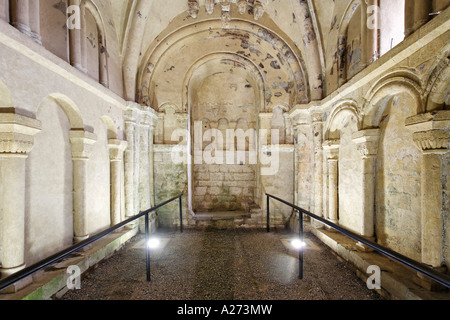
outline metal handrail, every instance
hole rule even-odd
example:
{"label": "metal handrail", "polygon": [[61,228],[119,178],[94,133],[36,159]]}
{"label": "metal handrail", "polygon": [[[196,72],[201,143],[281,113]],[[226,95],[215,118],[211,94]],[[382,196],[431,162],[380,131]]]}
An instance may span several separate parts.
{"label": "metal handrail", "polygon": [[[180,231],[183,232],[182,213],[182,199],[183,193],[177,196],[141,213],[122,222],[102,232],[66,249],[55,254],[33,265],[23,269],[12,275],[4,279],[0,280],[0,291],[1,291],[47,267],[54,264],[68,256],[76,252],[94,242],[140,218],[145,216],[145,222],[146,226],[145,228],[147,244],[149,237],[149,214],[154,211],[178,199],[179,199],[180,219]],[[147,276],[147,281],[150,281],[150,261],[149,250],[147,250],[146,258]]]}
{"label": "metal handrail", "polygon": [[[270,219],[269,199],[271,198],[291,207],[299,212],[299,221],[300,229],[299,234],[302,241],[303,241],[303,214],[304,214],[326,225],[353,239],[400,263],[447,287],[450,288],[450,276],[439,272],[427,266],[390,249],[386,248],[355,233],[348,230],[312,213],[275,196],[266,193],[267,199],[267,231],[270,232]],[[299,278],[303,279],[303,250],[300,250],[300,265]]]}

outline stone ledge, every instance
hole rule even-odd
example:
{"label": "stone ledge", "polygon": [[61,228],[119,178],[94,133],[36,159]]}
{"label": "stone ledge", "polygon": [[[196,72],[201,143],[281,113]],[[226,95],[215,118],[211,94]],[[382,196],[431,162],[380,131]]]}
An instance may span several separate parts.
{"label": "stone ledge", "polygon": [[337,254],[339,258],[348,262],[352,265],[357,276],[366,282],[369,276],[366,271],[369,266],[376,265],[381,268],[381,290],[376,290],[379,294],[386,298],[394,300],[450,300],[450,292],[431,292],[424,289],[415,283],[414,280],[417,276],[416,272],[389,258],[377,252],[361,252],[356,249],[356,241],[333,230],[310,228],[311,232],[319,239],[333,250]]}
{"label": "stone ledge", "polygon": [[0,294],[0,300],[51,300],[58,296],[67,292],[67,280],[69,275],[66,273],[68,267],[74,265],[80,267],[82,273],[84,273],[104,259],[109,257],[124,246],[123,245],[137,234],[138,230],[135,228],[131,230],[126,229],[110,234],[79,251],[69,256],[57,263],[42,270],[33,275],[33,283],[26,287],[16,293],[8,294]]}

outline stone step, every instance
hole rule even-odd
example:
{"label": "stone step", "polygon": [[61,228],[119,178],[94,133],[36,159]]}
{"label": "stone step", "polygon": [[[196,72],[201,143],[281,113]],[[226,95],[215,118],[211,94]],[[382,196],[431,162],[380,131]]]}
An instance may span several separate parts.
{"label": "stone step", "polygon": [[195,220],[200,221],[212,221],[225,220],[229,220],[242,219],[249,216],[249,213],[237,211],[224,211],[222,212],[209,212],[201,213],[203,212],[197,213],[195,215]]}
{"label": "stone step", "polygon": [[257,210],[253,213],[249,212],[234,211],[212,212],[204,212],[196,213],[195,218],[195,226],[199,228],[228,229],[239,228],[246,228],[259,227],[264,226],[265,220],[261,212]]}

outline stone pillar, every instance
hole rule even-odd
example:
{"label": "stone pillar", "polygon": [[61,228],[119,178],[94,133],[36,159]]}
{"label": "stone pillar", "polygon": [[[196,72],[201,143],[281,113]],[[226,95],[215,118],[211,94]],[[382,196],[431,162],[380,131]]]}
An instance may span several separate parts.
{"label": "stone pillar", "polygon": [[[0,194],[1,236],[0,242],[2,251],[1,261],[2,265],[0,272],[3,279],[25,268],[25,200],[26,187],[25,182],[26,178],[25,174],[26,160],[33,147],[34,141],[33,136],[40,132],[41,125],[39,121],[15,114],[0,114]],[[17,290],[20,284],[17,284],[12,290]]]}
{"label": "stone pillar", "polygon": [[310,118],[308,110],[304,109],[296,109],[289,115],[294,129],[294,138],[295,156],[294,165],[295,197],[294,195],[295,204],[304,209],[310,211],[312,210],[311,204],[312,200],[312,179],[313,175],[312,170],[313,163],[312,154],[312,145],[311,136],[312,132],[310,122]]}
{"label": "stone pillar", "polygon": [[[421,161],[421,221],[422,235],[421,239],[422,263],[426,264],[440,272],[446,272],[446,267],[444,265],[444,240],[443,236],[444,222],[444,218],[448,213],[444,205],[445,202],[444,195],[449,193],[444,185],[445,175],[444,167],[448,167],[444,157],[448,155],[449,150],[450,132],[450,110],[441,110],[431,113],[418,115],[407,119],[406,125],[413,133],[413,139],[419,149],[423,154]],[[446,289],[444,287],[418,273],[418,278],[414,280],[425,288],[432,291]]]}
{"label": "stone pillar", "polygon": [[[323,217],[323,164],[323,128],[322,113],[317,113],[312,115],[313,145],[314,143],[314,210],[312,213],[320,217]],[[313,225],[317,228],[324,226],[314,221]]]}
{"label": "stone pillar", "polygon": [[328,141],[324,143],[324,150],[326,153],[328,165],[328,220],[334,224],[338,224],[338,166],[338,162],[340,142],[337,140],[333,141]]}
{"label": "stone pillar", "polygon": [[[379,4],[379,0],[365,0],[363,2],[361,15],[363,20],[362,22],[363,30],[365,34],[363,46],[364,50],[363,59],[363,67],[368,66],[379,58],[379,23],[378,18],[381,13],[379,12],[380,8]],[[368,10],[373,8],[377,11],[370,11],[372,14],[370,20],[371,25],[368,25],[369,19],[367,15]]]}
{"label": "stone pillar", "polygon": [[[70,28],[68,32],[69,36],[69,55],[70,63],[72,66],[85,73],[88,71],[84,66],[82,59],[83,54],[82,47],[83,40],[82,34],[83,26],[80,28]],[[80,7],[80,0],[69,0],[69,6],[76,6]],[[83,24],[85,19],[81,19]],[[79,15],[82,15],[81,11]]]}
{"label": "stone pillar", "polygon": [[422,26],[429,21],[430,17],[429,15],[432,10],[432,1],[428,0],[415,0],[413,1],[407,1],[406,9],[405,14],[405,38],[412,34]]}
{"label": "stone pillar", "polygon": [[110,189],[111,197],[111,226],[117,225],[118,223],[122,222],[122,205],[123,201],[122,196],[122,187],[123,183],[122,181],[123,157],[124,151],[127,146],[127,142],[113,139],[108,141],[108,145],[110,156],[110,183],[111,191]]}
{"label": "stone pillar", "polygon": [[87,174],[89,157],[92,150],[92,146],[96,141],[96,136],[90,132],[73,130],[70,133],[70,138],[72,150],[73,170],[73,187],[74,233],[74,243],[80,242],[89,238],[89,231],[87,223],[88,210],[87,203],[87,187],[88,179]]}
{"label": "stone pillar", "polygon": [[136,168],[136,150],[138,138],[136,137],[138,132],[137,121],[137,110],[131,106],[129,106],[124,115],[125,121],[125,133],[128,146],[125,152],[124,158],[125,164],[125,199],[126,215],[126,219],[130,218],[134,216],[138,213],[139,208],[137,203],[135,200],[135,195],[136,191],[135,186],[139,182],[135,181],[136,176],[135,172]]}
{"label": "stone pillar", "polygon": [[423,156],[421,162],[421,175],[422,179],[421,183],[422,225],[422,262],[433,267],[440,267],[443,262],[443,219],[444,215],[443,200],[443,164],[443,155],[449,153],[450,123],[450,110],[443,110],[435,112],[417,116],[407,119],[407,126],[413,133],[413,138],[419,150],[423,152]]}
{"label": "stone pillar", "polygon": [[151,115],[146,111],[147,107],[141,107],[142,111],[141,120],[140,131],[139,164],[139,209],[141,212],[149,209],[151,205],[150,194],[150,162],[149,155],[150,127],[152,120]]}
{"label": "stone pillar", "polygon": [[108,62],[107,58],[108,54],[106,48],[106,44],[105,35],[99,32],[99,39],[98,43],[99,49],[99,83],[103,85],[104,87],[109,88],[108,66]]}
{"label": "stone pillar", "polygon": [[155,112],[152,115],[153,122],[152,120],[150,127],[149,128],[149,148],[148,152],[149,162],[149,172],[150,194],[150,198],[151,206],[155,206],[155,198],[154,177],[154,146],[155,134],[156,126],[158,122],[158,117]]}
{"label": "stone pillar", "polygon": [[[362,216],[360,229],[359,231],[360,235],[374,242],[375,238],[374,220],[375,214],[375,172],[376,160],[378,149],[380,130],[378,129],[369,129],[357,132],[353,136],[353,142],[356,144],[357,148],[361,155],[363,164],[362,169],[362,210],[361,214]],[[372,251],[371,249],[359,242],[357,244],[358,249],[365,251]]]}
{"label": "stone pillar", "polygon": [[42,39],[40,33],[40,16],[39,1],[30,1],[29,4],[29,22],[31,34],[32,39],[37,43],[41,45],[42,45]]}
{"label": "stone pillar", "polygon": [[30,21],[29,14],[29,5],[30,1],[26,0],[10,0],[11,20],[11,24],[20,31],[30,37],[31,37]]}

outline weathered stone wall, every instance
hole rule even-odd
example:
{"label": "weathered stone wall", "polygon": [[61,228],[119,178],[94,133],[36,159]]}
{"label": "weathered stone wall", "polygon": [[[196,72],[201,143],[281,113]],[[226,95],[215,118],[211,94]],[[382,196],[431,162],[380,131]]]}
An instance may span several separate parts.
{"label": "weathered stone wall", "polygon": [[417,108],[414,102],[405,92],[395,96],[388,102],[380,124],[381,133],[377,159],[376,194],[376,232],[379,243],[420,261],[421,224],[420,222],[421,212],[420,194],[421,176],[420,162],[421,154],[413,142],[411,134],[405,127],[405,121],[407,117],[415,115]]}
{"label": "weathered stone wall", "polygon": [[[279,161],[279,167],[272,166],[275,170],[266,175],[264,174],[261,175],[261,185],[263,190],[263,194],[267,193],[284,200],[290,203],[294,203],[294,147],[291,145],[274,145],[276,146],[263,147],[263,153],[271,153],[270,157],[277,157],[278,159],[273,161]],[[270,209],[271,219],[275,224],[279,226],[288,224],[293,211],[292,208],[278,201],[271,199],[269,203]],[[266,209],[266,202],[264,196],[264,201],[262,208]],[[262,164],[261,168],[268,167]]]}
{"label": "weathered stone wall", "polygon": [[[184,224],[188,223],[189,215],[189,211],[187,210],[188,182],[188,175],[186,163],[178,163],[172,159],[173,149],[173,145],[154,145],[154,175],[155,197],[155,205],[159,204],[172,198],[182,193],[184,194],[183,199],[183,212]],[[160,227],[171,228],[175,228],[180,225],[179,216],[179,203],[177,200],[158,210],[158,222]]]}
{"label": "weathered stone wall", "polygon": [[340,138],[339,156],[338,165],[338,192],[339,196],[338,207],[338,220],[340,224],[350,230],[359,232],[360,230],[363,209],[361,202],[354,199],[361,199],[363,194],[363,189],[361,176],[363,168],[362,167],[361,156],[355,144],[352,140],[353,133],[357,131],[356,119],[349,116],[343,124],[341,131]]}
{"label": "weathered stone wall", "polygon": [[[324,182],[323,192],[313,186],[309,199],[301,199],[302,193],[297,189],[297,203],[303,207],[310,203],[310,210],[317,214],[317,199],[323,203],[323,216],[332,221],[333,196],[337,196],[337,216],[339,224],[392,249],[419,261],[433,266],[448,265],[448,180],[445,176],[448,172],[448,131],[450,127],[446,119],[448,86],[448,9],[442,13],[383,56],[342,84],[339,89],[320,101],[298,106],[290,112],[293,127],[299,132],[306,132],[303,136],[314,135],[316,129],[309,127],[312,123],[309,117],[319,113],[315,120],[323,123],[324,154],[320,158],[320,150],[310,142],[310,146],[315,148],[309,168],[323,169],[324,181],[319,181],[311,172],[297,175],[298,186],[313,180],[313,185]],[[303,150],[309,143],[296,137],[296,149]],[[352,130],[343,115],[352,113],[355,121]],[[297,168],[303,167],[299,153]],[[338,155],[330,154],[335,148],[339,151]],[[332,171],[337,161],[339,170]]]}
{"label": "weathered stone wall", "polygon": [[254,201],[254,195],[256,184],[256,165],[212,165],[204,164],[194,166],[194,207],[197,212],[224,211],[248,211],[249,207]]}
{"label": "weathered stone wall", "polygon": [[[10,238],[9,232],[16,233],[16,222],[2,215],[2,256],[3,268],[15,268],[20,260],[29,264],[44,258],[89,235],[94,234],[110,226],[113,220],[113,212],[123,216],[123,180],[111,181],[111,173],[120,178],[120,163],[116,172],[110,167],[111,153],[115,141],[124,141],[124,131],[123,112],[126,104],[122,99],[87,76],[78,72],[67,63],[61,60],[3,21],[0,21],[1,44],[0,79],[11,96],[12,105],[1,112],[2,134],[8,143],[2,145],[2,154],[14,154],[19,164],[23,160],[24,166],[16,172],[10,171],[11,179],[3,175],[1,184],[10,186],[23,180],[24,186],[11,200],[21,206],[8,205],[19,220],[23,217],[26,229]],[[23,151],[25,156],[20,160],[21,153],[10,147],[18,144],[25,136],[10,133],[16,129],[5,126],[11,116],[32,126],[27,132],[35,132],[34,137]],[[14,240],[15,246],[9,246],[9,240]],[[9,165],[2,160],[0,166]],[[117,160],[121,163],[120,151]],[[112,184],[117,188],[112,193]],[[120,204],[114,207],[114,200]]]}

